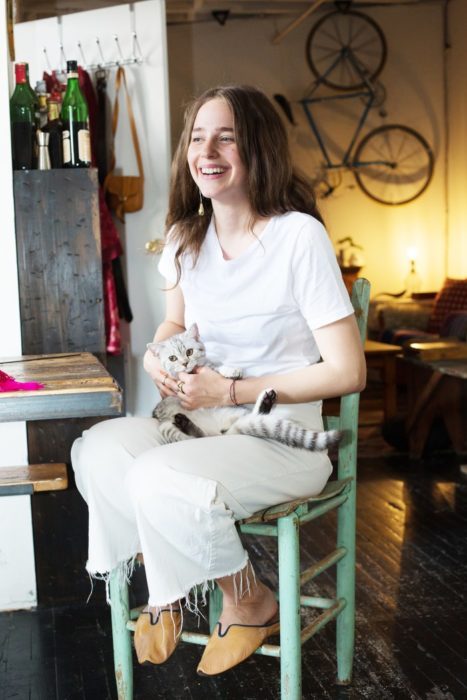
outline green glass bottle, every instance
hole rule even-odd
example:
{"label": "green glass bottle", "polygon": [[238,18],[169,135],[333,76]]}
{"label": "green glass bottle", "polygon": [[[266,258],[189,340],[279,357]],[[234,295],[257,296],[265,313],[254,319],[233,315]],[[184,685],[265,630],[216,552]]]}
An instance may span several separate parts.
{"label": "green glass bottle", "polygon": [[63,168],[76,168],[91,167],[91,157],[88,106],[86,100],[79,87],[77,61],[67,61],[67,88],[62,102],[61,117],[63,128]]}
{"label": "green glass bottle", "polygon": [[27,170],[32,169],[35,165],[35,104],[29,86],[28,88],[26,66],[23,62],[15,65],[15,74],[16,84],[15,89],[10,99],[10,114],[12,142],[13,168],[17,170]]}

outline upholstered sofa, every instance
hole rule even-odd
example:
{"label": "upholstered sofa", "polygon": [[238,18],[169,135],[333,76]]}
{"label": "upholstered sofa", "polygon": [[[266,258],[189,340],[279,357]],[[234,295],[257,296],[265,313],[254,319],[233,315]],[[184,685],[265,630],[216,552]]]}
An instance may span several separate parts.
{"label": "upholstered sofa", "polygon": [[397,345],[402,345],[407,341],[415,337],[429,340],[441,337],[455,337],[467,342],[467,279],[447,278],[439,292],[434,295],[423,295],[413,298],[394,299],[389,295],[382,295],[374,299],[371,304],[369,323],[369,335],[374,339]]}

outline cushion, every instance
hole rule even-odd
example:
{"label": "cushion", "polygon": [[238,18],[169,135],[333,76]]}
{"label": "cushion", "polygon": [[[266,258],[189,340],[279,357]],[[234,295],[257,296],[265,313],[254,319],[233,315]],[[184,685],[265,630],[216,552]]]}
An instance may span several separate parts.
{"label": "cushion", "polygon": [[451,312],[467,309],[467,279],[460,279],[446,278],[442,288],[438,293],[435,299],[434,306],[428,325],[427,331],[431,333],[439,333],[445,319]]}

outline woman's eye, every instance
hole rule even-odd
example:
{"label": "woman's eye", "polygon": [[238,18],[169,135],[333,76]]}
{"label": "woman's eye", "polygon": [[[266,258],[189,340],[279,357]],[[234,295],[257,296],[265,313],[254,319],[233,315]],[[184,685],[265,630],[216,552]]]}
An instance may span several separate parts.
{"label": "woman's eye", "polygon": [[186,354],[187,356],[191,356],[193,353],[193,349],[187,349]]}
{"label": "woman's eye", "polygon": [[228,143],[234,142],[234,138],[232,136],[228,135],[226,136],[221,136],[220,140],[223,142],[230,142]]}
{"label": "woman's eye", "polygon": [[173,362],[177,361],[177,357],[178,356],[173,355],[169,356],[169,360],[172,362]]}
{"label": "woman's eye", "polygon": [[192,144],[193,143],[197,143],[201,142],[201,137],[197,136],[193,136],[191,139]]}

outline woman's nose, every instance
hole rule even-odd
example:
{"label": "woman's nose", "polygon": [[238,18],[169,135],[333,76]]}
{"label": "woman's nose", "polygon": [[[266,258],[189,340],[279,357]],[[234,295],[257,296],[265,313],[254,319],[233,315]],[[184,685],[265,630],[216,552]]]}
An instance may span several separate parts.
{"label": "woman's nose", "polygon": [[210,138],[209,137],[204,140],[203,145],[202,154],[207,157],[211,157],[215,155],[217,152],[216,146],[216,142],[214,137]]}

